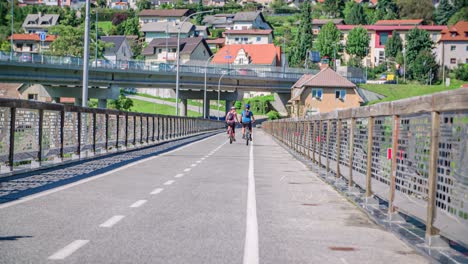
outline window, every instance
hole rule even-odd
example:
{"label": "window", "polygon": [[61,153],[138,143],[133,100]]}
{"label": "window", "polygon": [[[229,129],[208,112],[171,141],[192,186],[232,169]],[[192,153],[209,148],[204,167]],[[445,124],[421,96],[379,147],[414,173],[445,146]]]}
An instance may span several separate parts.
{"label": "window", "polygon": [[28,100],[37,100],[38,99],[38,95],[36,94],[28,94]]}
{"label": "window", "polygon": [[466,47],[466,51],[468,51],[468,44]]}
{"label": "window", "polygon": [[451,58],[450,61],[451,64],[456,64],[456,58]]}
{"label": "window", "polygon": [[451,45],[450,48],[451,51],[455,51],[456,50],[456,46],[455,45]]}
{"label": "window", "polygon": [[383,32],[380,34],[379,45],[383,46],[384,45],[385,45],[388,39],[388,34],[386,31],[385,33]]}
{"label": "window", "polygon": [[256,40],[258,42],[262,41],[261,40],[261,37],[257,37]]}
{"label": "window", "polygon": [[342,89],[344,90],[336,90],[335,93],[335,99],[338,99],[344,101],[346,96],[346,90]]}
{"label": "window", "polygon": [[236,42],[240,40],[239,39],[237,36],[235,39]]}
{"label": "window", "polygon": [[319,88],[315,89],[312,89],[312,97],[319,100],[322,100],[323,94],[323,89]]}
{"label": "window", "polygon": [[159,55],[160,54],[162,53],[162,49],[160,47],[158,50]]}

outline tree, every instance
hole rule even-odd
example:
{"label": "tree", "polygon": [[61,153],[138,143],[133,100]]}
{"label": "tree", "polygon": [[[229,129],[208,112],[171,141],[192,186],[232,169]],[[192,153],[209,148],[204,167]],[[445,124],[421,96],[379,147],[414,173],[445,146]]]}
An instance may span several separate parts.
{"label": "tree", "polygon": [[407,41],[406,48],[406,59],[409,63],[410,62],[414,61],[420,52],[425,50],[427,51],[431,51],[433,47],[434,44],[430,38],[429,33],[426,31],[415,27],[411,30],[408,33],[406,37]]}
{"label": "tree", "polygon": [[368,32],[365,28],[359,26],[352,29],[349,33],[347,41],[346,48],[347,53],[358,58],[356,59],[359,59],[359,62],[367,55],[370,39]]}
{"label": "tree", "polygon": [[318,35],[315,43],[315,47],[320,53],[321,57],[332,57],[336,54],[333,54],[341,50],[339,43],[341,39],[341,34],[337,27],[331,22],[329,22],[323,26]]}
{"label": "tree", "polygon": [[[50,49],[48,53],[51,55],[62,56],[73,56],[82,57],[84,53],[84,42],[83,38],[84,32],[84,25],[77,27],[59,25],[52,27],[49,31],[50,33],[58,36],[56,40],[50,45]],[[103,51],[107,45],[103,42],[98,40],[97,50],[98,48],[98,57],[102,57]],[[90,54],[94,55],[94,51],[96,47],[95,41],[90,41]],[[91,27],[90,33],[91,37],[95,35],[94,29],[95,28]]]}
{"label": "tree", "polygon": [[385,53],[386,57],[393,58],[395,59],[400,51],[401,53],[402,51],[403,46],[402,41],[398,33],[395,32],[397,31],[393,31],[392,36],[393,37],[390,37],[386,43],[385,48]]}
{"label": "tree", "polygon": [[290,57],[290,64],[296,66],[301,65],[305,60],[307,52],[311,50],[312,46],[312,25],[311,8],[310,1],[306,0],[303,5],[301,9],[301,15],[299,28],[295,39],[294,46],[292,53]]}
{"label": "tree", "polygon": [[440,25],[446,25],[448,21],[451,17],[454,13],[455,15],[456,10],[453,5],[448,1],[450,0],[441,0],[434,14],[435,22]]}
{"label": "tree", "polygon": [[139,21],[138,17],[134,17],[126,20],[117,26],[117,31],[119,34],[120,35],[135,35],[140,36],[141,33],[139,29]]}
{"label": "tree", "polygon": [[347,3],[348,6],[348,3],[352,3],[350,8],[349,11],[345,13],[345,17],[344,19],[346,24],[351,25],[362,25],[366,24],[366,19],[365,15],[364,10],[361,4],[357,4],[355,1],[351,1]]}
{"label": "tree", "polygon": [[121,88],[119,98],[115,100],[111,100],[109,103],[109,107],[112,109],[114,109],[126,111],[130,111],[131,107],[134,105],[132,99],[126,97],[123,90]]}
{"label": "tree", "polygon": [[337,18],[342,17],[342,13],[345,5],[344,0],[325,0],[325,1],[322,7],[323,7],[324,10],[329,16],[333,18]]}
{"label": "tree", "polygon": [[97,0],[97,6],[101,8],[105,8],[107,5],[107,1],[105,0]]}
{"label": "tree", "polygon": [[465,7],[456,12],[449,20],[448,23],[449,25],[453,25],[460,21],[466,20],[466,17],[468,17],[468,6],[466,7]]}
{"label": "tree", "polygon": [[417,80],[421,83],[429,84],[433,84],[437,79],[439,65],[437,63],[434,55],[431,51],[423,50],[417,56],[414,62],[411,63],[411,67],[410,76],[413,79]]}
{"label": "tree", "polygon": [[[196,14],[195,20],[197,25],[202,25],[204,16],[202,15],[204,14],[198,14],[197,16]],[[196,11],[198,12],[202,12],[203,10],[203,0],[199,0],[198,2],[197,9]]]}
{"label": "tree", "polygon": [[433,4],[431,0],[398,0],[397,4],[400,11],[400,17],[404,19],[423,19],[427,24],[431,21],[433,16],[434,8]]}
{"label": "tree", "polygon": [[468,64],[466,63],[462,64],[459,64],[457,68],[454,69],[454,71],[456,79],[466,81],[468,81]]}
{"label": "tree", "polygon": [[385,20],[394,19],[398,19],[398,7],[396,3],[392,0],[379,0],[376,6],[376,8],[375,17],[379,19],[387,19]]}
{"label": "tree", "polygon": [[74,27],[78,26],[78,21],[76,13],[77,12],[73,9],[69,9],[68,7],[68,9],[65,13],[65,14],[60,20],[60,24],[66,26],[70,26]]}
{"label": "tree", "polygon": [[141,0],[137,1],[136,5],[138,9],[139,10],[143,10],[152,8],[151,7],[151,1],[149,0]]}
{"label": "tree", "polygon": [[117,13],[113,15],[112,20],[112,25],[117,26],[128,19],[128,14],[124,13]]}

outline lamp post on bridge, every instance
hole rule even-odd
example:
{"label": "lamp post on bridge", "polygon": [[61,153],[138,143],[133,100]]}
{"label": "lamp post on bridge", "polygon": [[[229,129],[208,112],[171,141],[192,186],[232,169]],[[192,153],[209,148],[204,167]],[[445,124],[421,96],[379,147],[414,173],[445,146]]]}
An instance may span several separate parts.
{"label": "lamp post on bridge", "polygon": [[203,118],[208,118],[207,115],[206,106],[207,108],[207,70],[208,64],[210,61],[215,55],[216,54],[212,54],[207,60],[205,64],[204,81],[204,93],[203,114]]}
{"label": "lamp post on bridge", "polygon": [[210,11],[203,11],[194,13],[186,17],[179,25],[177,39],[177,43],[176,62],[176,116],[179,116],[179,79],[180,61],[180,32],[184,23],[191,17],[195,16],[196,15],[206,13],[210,13],[214,11],[212,10],[208,10]]}
{"label": "lamp post on bridge", "polygon": [[218,113],[217,117],[218,116],[217,120],[219,121],[220,119],[219,113],[220,97],[220,86],[222,78],[232,70],[229,69],[221,75],[218,82],[218,94],[217,107]]}
{"label": "lamp post on bridge", "polygon": [[88,96],[88,80],[89,48],[89,26],[90,4],[90,0],[86,0],[86,4],[85,25],[84,47],[83,69],[83,77],[82,98],[82,106],[85,107],[87,106]]}

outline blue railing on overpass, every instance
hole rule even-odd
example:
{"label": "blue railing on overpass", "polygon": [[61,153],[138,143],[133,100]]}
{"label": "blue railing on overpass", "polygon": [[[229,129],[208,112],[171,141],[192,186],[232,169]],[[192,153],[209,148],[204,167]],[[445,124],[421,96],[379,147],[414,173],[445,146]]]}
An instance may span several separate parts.
{"label": "blue railing on overpass", "polygon": [[[293,68],[285,68],[270,66],[219,64],[209,64],[205,67],[207,61],[191,61],[180,65],[180,73],[195,74],[205,74],[205,68],[208,75],[217,75],[226,74],[235,77],[246,77],[272,79],[298,80],[304,73],[317,73],[317,70],[312,70]],[[89,63],[90,69],[92,71],[97,69],[102,70],[131,71],[139,72],[143,71],[154,72],[173,72],[175,75],[176,65],[171,63],[151,62],[147,62],[140,60],[125,60],[113,62],[103,59],[92,60],[92,58]],[[0,53],[0,61],[29,64],[38,64],[80,69],[83,65],[83,59],[79,57],[59,56],[54,56],[31,53]]]}

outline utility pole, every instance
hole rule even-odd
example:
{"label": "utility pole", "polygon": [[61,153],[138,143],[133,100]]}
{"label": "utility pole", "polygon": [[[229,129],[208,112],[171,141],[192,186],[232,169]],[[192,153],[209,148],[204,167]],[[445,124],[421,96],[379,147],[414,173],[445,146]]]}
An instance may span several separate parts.
{"label": "utility pole", "polygon": [[95,12],[96,10],[95,25],[95,32],[96,30],[95,37],[95,62],[97,67],[98,50],[98,10],[96,7]]}
{"label": "utility pole", "polygon": [[88,77],[89,55],[89,26],[90,0],[86,0],[86,4],[85,25],[84,47],[83,69],[83,77],[82,98],[82,106],[85,107],[87,106],[88,96]]}

